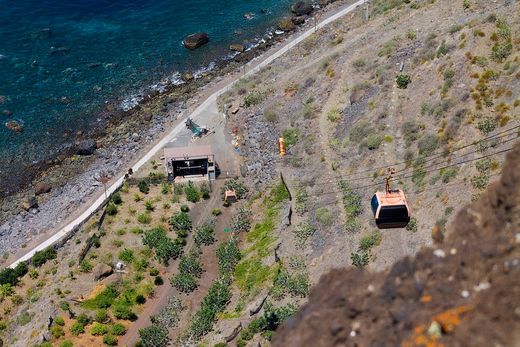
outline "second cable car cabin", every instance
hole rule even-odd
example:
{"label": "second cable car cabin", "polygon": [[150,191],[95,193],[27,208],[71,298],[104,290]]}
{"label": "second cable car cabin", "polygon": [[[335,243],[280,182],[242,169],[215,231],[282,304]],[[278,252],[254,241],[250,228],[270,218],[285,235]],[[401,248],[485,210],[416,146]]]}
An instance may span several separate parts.
{"label": "second cable car cabin", "polygon": [[377,227],[381,229],[398,228],[402,228],[407,226],[410,220],[410,209],[407,203],[406,197],[404,193],[401,189],[390,189],[389,182],[395,172],[393,169],[389,169],[389,174],[387,179],[385,192],[376,192],[372,198],[371,205]]}

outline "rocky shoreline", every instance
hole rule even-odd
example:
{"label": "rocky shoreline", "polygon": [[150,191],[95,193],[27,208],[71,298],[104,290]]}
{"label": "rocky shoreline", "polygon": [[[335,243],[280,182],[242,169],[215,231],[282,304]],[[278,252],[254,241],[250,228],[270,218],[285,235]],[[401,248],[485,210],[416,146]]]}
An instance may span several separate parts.
{"label": "rocky shoreline", "polygon": [[[293,5],[293,14],[289,19],[294,26],[286,27],[283,33],[264,36],[257,46],[236,55],[231,61],[223,61],[216,69],[203,73],[196,79],[189,73],[183,74],[184,84],[167,86],[161,91],[152,91],[142,97],[142,101],[135,107],[127,111],[117,110],[112,103],[108,104],[103,111],[101,116],[105,121],[106,128],[98,129],[84,138],[83,142],[77,143],[68,153],[34,166],[33,177],[23,190],[3,198],[0,216],[0,252],[6,260],[9,254],[27,246],[39,236],[42,231],[52,230],[96,194],[101,192],[100,173],[105,173],[111,177],[126,170],[132,161],[137,158],[194,106],[205,91],[247,62],[262,54],[275,44],[282,42],[299,27],[306,28],[309,24],[309,15],[296,13]],[[287,22],[287,18],[280,20],[279,31]],[[321,0],[321,7],[335,1]],[[322,10],[313,9],[315,14]],[[344,0],[336,3],[343,4]],[[78,149],[84,152],[78,153]]]}

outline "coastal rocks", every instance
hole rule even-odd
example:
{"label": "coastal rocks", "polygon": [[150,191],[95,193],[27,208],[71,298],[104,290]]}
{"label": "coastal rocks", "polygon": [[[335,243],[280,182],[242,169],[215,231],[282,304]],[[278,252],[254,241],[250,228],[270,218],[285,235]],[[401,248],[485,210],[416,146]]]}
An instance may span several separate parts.
{"label": "coastal rocks", "polygon": [[285,31],[291,31],[296,29],[296,25],[293,22],[291,18],[282,18],[278,23],[278,29]]}
{"label": "coastal rocks", "polygon": [[188,49],[193,50],[198,48],[209,42],[209,38],[207,34],[208,33],[200,32],[202,33],[198,33],[192,34],[186,37],[183,41],[183,45]]}
{"label": "coastal rocks", "polygon": [[241,53],[245,51],[245,46],[241,44],[237,43],[232,43],[230,46],[230,50],[238,52],[242,52]]}
{"label": "coastal rocks", "polygon": [[294,24],[296,25],[300,25],[304,24],[306,20],[309,17],[305,16],[296,16],[291,19]]}
{"label": "coastal rocks", "polygon": [[309,15],[313,10],[313,5],[304,1],[299,1],[291,5],[291,12],[298,16],[307,15]]}
{"label": "coastal rocks", "polygon": [[12,131],[17,133],[21,133],[23,130],[23,125],[17,121],[16,120],[12,120],[5,123],[6,128]]}
{"label": "coastal rocks", "polygon": [[243,54],[237,55],[234,59],[235,61],[239,63],[243,63],[249,61],[254,58],[255,54],[254,51],[250,50],[251,51],[244,52]]}
{"label": "coastal rocks", "polygon": [[97,147],[96,141],[92,139],[88,139],[86,140],[80,141],[77,145],[76,153],[79,155],[92,155],[96,149]]}
{"label": "coastal rocks", "polygon": [[38,183],[35,187],[35,194],[37,195],[41,195],[50,192],[52,188],[49,184],[45,183]]}
{"label": "coastal rocks", "polygon": [[186,82],[192,81],[194,78],[193,74],[192,74],[189,72],[185,72],[182,76],[182,80]]}
{"label": "coastal rocks", "polygon": [[254,14],[250,12],[248,12],[244,14],[244,18],[247,20],[250,20],[254,18]]}
{"label": "coastal rocks", "polygon": [[29,197],[23,200],[20,206],[23,210],[28,211],[32,209],[36,209],[38,207],[38,203],[36,197],[34,196],[29,196]]}
{"label": "coastal rocks", "polygon": [[97,281],[110,275],[114,272],[111,266],[101,263],[100,263],[94,267],[92,271],[94,276],[94,280],[96,280]]}

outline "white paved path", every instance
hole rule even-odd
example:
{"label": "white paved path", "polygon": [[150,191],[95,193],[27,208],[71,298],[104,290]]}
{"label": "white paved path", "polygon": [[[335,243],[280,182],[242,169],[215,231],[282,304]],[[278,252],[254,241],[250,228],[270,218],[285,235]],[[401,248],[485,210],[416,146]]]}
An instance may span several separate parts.
{"label": "white paved path", "polygon": [[[223,87],[211,95],[188,116],[197,121],[201,115],[203,117],[206,111],[217,112],[217,105],[216,101],[218,97],[225,92],[235,83],[242,78],[252,75],[284,54],[315,32],[315,28],[311,28],[298,36],[287,41],[281,48],[269,55],[263,55],[254,59],[245,65],[250,68],[245,74],[232,80]],[[57,232],[11,264],[10,267],[14,267],[20,262],[29,260],[35,253],[53,245],[79,227],[95,213],[98,209],[102,207],[106,200],[104,191],[84,212],[71,222]],[[164,137],[147,153],[136,163],[132,166],[132,170],[136,172],[147,162],[159,152],[167,143],[172,142],[175,138],[185,126],[184,122],[180,122],[174,129]],[[360,5],[364,4],[370,0],[361,0],[341,10],[335,14],[319,22],[315,27],[319,29],[329,24],[354,10]],[[109,196],[120,188],[123,183],[124,178],[124,173],[107,188],[107,196]],[[200,119],[202,125],[205,119]]]}

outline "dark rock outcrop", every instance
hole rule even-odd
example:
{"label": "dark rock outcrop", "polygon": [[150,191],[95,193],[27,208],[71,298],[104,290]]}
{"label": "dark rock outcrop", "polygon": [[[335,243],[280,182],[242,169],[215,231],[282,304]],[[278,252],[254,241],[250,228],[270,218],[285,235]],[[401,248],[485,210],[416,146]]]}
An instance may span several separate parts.
{"label": "dark rock outcrop", "polygon": [[88,139],[86,140],[80,141],[77,145],[76,153],[79,155],[92,155],[95,151],[97,147],[96,141],[92,139]]}
{"label": "dark rock outcrop", "polygon": [[34,190],[36,195],[41,195],[50,192],[52,188],[49,184],[45,183],[39,183],[35,186]]}
{"label": "dark rock outcrop", "polygon": [[111,266],[102,263],[98,263],[93,269],[92,272],[94,276],[94,279],[97,281],[110,275],[114,272]]}
{"label": "dark rock outcrop", "polygon": [[183,45],[188,49],[193,50],[200,47],[209,42],[209,38],[207,34],[203,32],[199,33],[192,34],[186,37],[183,41]]}
{"label": "dark rock outcrop", "polygon": [[20,207],[26,211],[28,211],[33,208],[37,208],[38,207],[38,203],[36,198],[33,194],[33,196],[30,196],[23,200]]}
{"label": "dark rock outcrop", "polygon": [[305,23],[305,20],[309,17],[305,16],[296,16],[291,18],[292,22],[296,25],[301,25]]}
{"label": "dark rock outcrop", "polygon": [[291,5],[291,12],[298,16],[307,15],[309,15],[313,10],[313,5],[304,1],[299,1]]}
{"label": "dark rock outcrop", "polygon": [[244,52],[245,50],[245,46],[241,44],[237,43],[232,43],[230,46],[230,50],[236,51],[239,52]]}
{"label": "dark rock outcrop", "polygon": [[452,223],[453,229],[448,235],[444,244],[437,245],[435,250],[425,248],[418,252],[414,258],[407,257],[394,264],[390,269],[379,274],[357,269],[336,269],[321,278],[319,283],[312,291],[307,304],[291,319],[283,324],[274,337],[273,346],[409,346],[428,345],[459,346],[518,345],[520,326],[520,202],[520,144],[516,144],[512,152],[508,154],[501,178],[484,193],[480,200],[462,209]]}

